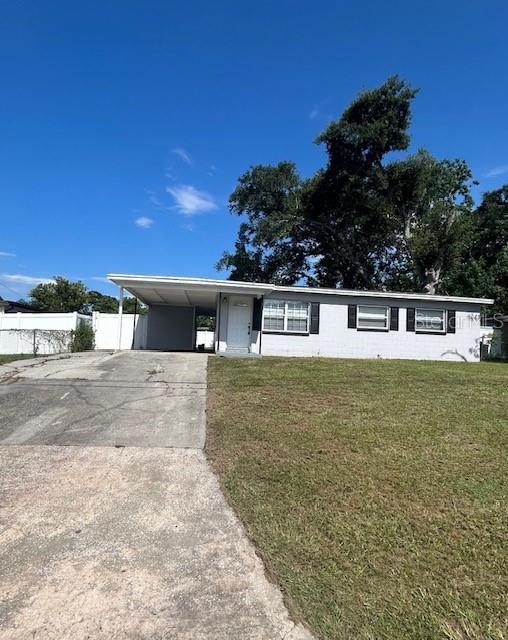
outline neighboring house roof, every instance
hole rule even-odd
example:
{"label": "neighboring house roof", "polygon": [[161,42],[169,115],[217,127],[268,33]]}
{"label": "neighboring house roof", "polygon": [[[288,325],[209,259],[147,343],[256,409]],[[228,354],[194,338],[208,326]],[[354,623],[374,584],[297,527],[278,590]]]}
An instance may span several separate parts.
{"label": "neighboring house roof", "polygon": [[16,301],[12,301],[6,300],[0,297],[0,310],[2,310],[6,313],[25,312],[35,312],[36,310],[35,308],[28,304]]}
{"label": "neighboring house roof", "polygon": [[495,303],[493,299],[452,296],[432,295],[421,293],[412,293],[377,291],[366,291],[296,286],[281,286],[272,284],[198,278],[187,278],[168,276],[151,276],[124,274],[108,274],[108,279],[125,289],[145,303],[154,305],[172,304],[186,306],[207,306],[214,305],[216,294],[247,294],[259,296],[274,293],[290,293],[299,292],[307,294],[315,294],[354,297],[381,298],[443,302],[453,302],[487,305]]}

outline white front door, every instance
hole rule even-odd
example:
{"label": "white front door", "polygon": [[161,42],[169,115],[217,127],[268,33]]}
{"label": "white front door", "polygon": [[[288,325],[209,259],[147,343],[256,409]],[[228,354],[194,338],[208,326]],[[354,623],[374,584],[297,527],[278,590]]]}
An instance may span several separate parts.
{"label": "white front door", "polygon": [[227,329],[227,349],[250,349],[250,340],[252,313],[252,299],[248,297],[230,296]]}

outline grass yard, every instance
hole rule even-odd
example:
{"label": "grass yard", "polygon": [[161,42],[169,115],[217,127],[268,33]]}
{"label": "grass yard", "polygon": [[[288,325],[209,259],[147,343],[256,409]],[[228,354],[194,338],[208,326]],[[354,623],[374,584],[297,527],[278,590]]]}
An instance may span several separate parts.
{"label": "grass yard", "polygon": [[208,454],[228,495],[275,579],[281,586],[296,617],[306,622],[318,638],[367,640],[424,639],[508,639],[508,365],[427,362],[267,358],[252,360],[209,358]]}
{"label": "grass yard", "polygon": [[0,365],[8,363],[14,361],[26,359],[31,359],[35,357],[33,354],[0,354]]}

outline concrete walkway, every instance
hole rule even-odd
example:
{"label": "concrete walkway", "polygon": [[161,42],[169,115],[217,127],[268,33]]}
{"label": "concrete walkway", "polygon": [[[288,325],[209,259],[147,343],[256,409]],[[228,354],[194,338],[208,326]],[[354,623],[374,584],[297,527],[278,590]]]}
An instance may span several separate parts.
{"label": "concrete walkway", "polygon": [[279,590],[267,581],[261,563],[227,503],[204,455],[206,355],[127,352],[116,354],[88,354],[0,368],[0,567],[0,637],[12,639],[70,640],[255,639],[311,639],[310,634],[290,620]]}

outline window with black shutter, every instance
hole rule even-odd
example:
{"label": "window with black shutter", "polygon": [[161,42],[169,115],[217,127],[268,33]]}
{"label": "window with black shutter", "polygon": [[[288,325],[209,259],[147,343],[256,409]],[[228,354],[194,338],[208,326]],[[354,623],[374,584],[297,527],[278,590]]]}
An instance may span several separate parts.
{"label": "window with black shutter", "polygon": [[357,323],[357,305],[348,305],[348,328],[356,329]]}
{"label": "window with black shutter", "polygon": [[319,334],[320,312],[320,307],[319,303],[311,303],[310,316],[310,334]]}
{"label": "window with black shutter", "polygon": [[262,322],[263,298],[254,298],[253,310],[252,329],[254,331],[260,331],[261,329]]}
{"label": "window with black shutter", "polygon": [[415,308],[407,308],[406,313],[406,330],[409,332],[414,332],[415,330]]}
{"label": "window with black shutter", "polygon": [[390,330],[393,331],[398,331],[399,327],[399,308],[397,307],[391,307],[390,312]]}

